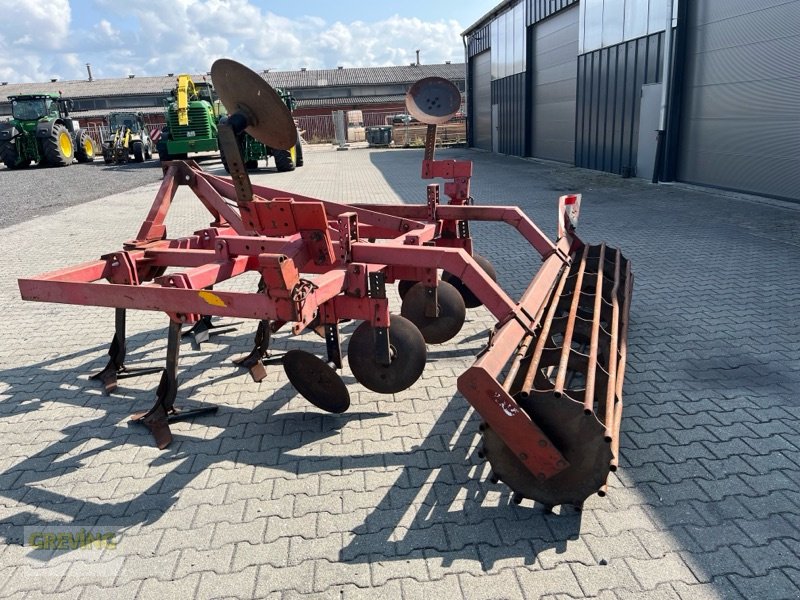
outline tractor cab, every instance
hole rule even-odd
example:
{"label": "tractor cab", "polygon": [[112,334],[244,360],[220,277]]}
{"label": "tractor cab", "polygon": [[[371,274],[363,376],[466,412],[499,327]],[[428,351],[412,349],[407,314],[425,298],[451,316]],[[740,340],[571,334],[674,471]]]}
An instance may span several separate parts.
{"label": "tractor cab", "polygon": [[139,133],[143,128],[143,119],[140,113],[124,113],[111,113],[109,116],[109,129],[113,132],[122,127],[129,129],[133,133]]}
{"label": "tractor cab", "polygon": [[12,108],[12,115],[15,120],[22,121],[37,121],[45,117],[58,118],[61,116],[61,107],[59,102],[60,98],[56,95],[30,94],[10,97]]}

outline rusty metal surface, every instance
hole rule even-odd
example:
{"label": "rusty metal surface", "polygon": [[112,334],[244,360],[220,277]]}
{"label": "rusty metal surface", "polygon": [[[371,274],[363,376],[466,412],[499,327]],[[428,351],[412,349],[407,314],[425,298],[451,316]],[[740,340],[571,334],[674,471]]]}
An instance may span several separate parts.
{"label": "rusty metal surface", "polygon": [[216,90],[222,102],[230,114],[244,113],[248,121],[247,132],[255,138],[272,148],[289,150],[297,143],[297,131],[290,111],[278,94],[266,82],[263,78],[248,68],[235,61],[228,59],[219,59],[212,64],[211,75]]}
{"label": "rusty metal surface", "polygon": [[570,466],[551,478],[543,479],[530,472],[490,426],[484,432],[484,451],[497,478],[507,484],[522,498],[532,499],[550,506],[569,503],[578,506],[592,493],[604,494],[608,473],[618,465],[620,423],[622,415],[622,385],[625,367],[627,328],[633,277],[629,263],[619,251],[602,245],[583,247],[570,268],[564,269],[555,288],[538,331],[522,341],[504,382],[504,386],[531,419],[564,455]]}
{"label": "rusty metal surface", "polygon": [[443,124],[459,111],[461,103],[461,95],[457,87],[447,79],[439,77],[427,77],[419,80],[412,85],[406,96],[406,106],[408,113],[422,123],[431,124]]}

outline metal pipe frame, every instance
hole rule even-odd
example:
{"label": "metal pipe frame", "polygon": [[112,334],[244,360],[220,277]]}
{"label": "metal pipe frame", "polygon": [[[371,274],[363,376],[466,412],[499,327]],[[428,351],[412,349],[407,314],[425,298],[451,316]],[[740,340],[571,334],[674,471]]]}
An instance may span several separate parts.
{"label": "metal pipe frame", "polygon": [[[452,177],[446,187],[452,202],[440,206],[438,185],[428,186],[428,205],[347,205],[254,185],[252,201],[239,202],[232,181],[205,173],[193,161],[177,161],[166,164],[164,179],[147,216],[134,239],[127,241],[121,250],[83,264],[19,280],[21,298],[28,300],[166,312],[173,322],[196,322],[203,314],[293,323],[297,333],[319,316],[324,324],[334,324],[341,319],[362,319],[379,328],[389,326],[389,300],[369,295],[369,277],[380,272],[387,282],[409,278],[435,287],[439,268],[461,278],[499,322],[490,338],[489,348],[458,381],[458,389],[537,477],[549,477],[569,466],[559,451],[498,382],[500,372],[522,340],[537,331],[549,296],[571,262],[570,251],[581,244],[571,228],[555,244],[517,207],[467,205],[471,162],[425,160],[422,177]],[[467,221],[488,221],[508,224],[518,231],[544,260],[521,299],[515,302],[473,260]],[[179,185],[188,185],[213,218],[209,227],[182,238],[167,238],[165,220]],[[265,285],[263,292],[220,291],[213,286],[248,272],[260,273]]]}

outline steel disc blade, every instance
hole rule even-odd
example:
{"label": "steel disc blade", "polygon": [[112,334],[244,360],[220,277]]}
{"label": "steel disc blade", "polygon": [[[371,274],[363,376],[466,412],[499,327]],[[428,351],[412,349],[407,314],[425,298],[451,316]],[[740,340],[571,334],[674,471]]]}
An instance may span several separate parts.
{"label": "steel disc blade", "polygon": [[351,370],[356,379],[367,388],[378,393],[391,394],[405,390],[415,383],[422,374],[426,363],[427,351],[424,338],[415,325],[403,317],[394,314],[390,316],[389,339],[393,359],[389,365],[380,364],[376,359],[376,342],[373,327],[366,321],[361,323],[349,340],[347,354]]}
{"label": "steel disc blade", "polygon": [[461,95],[457,87],[449,80],[439,77],[428,77],[419,80],[412,85],[406,96],[406,107],[408,114],[423,123],[430,124],[439,124],[444,123],[457,113],[461,104]]}
{"label": "steel disc blade", "polygon": [[274,89],[258,74],[238,62],[228,59],[218,59],[212,66],[211,73],[213,84],[222,102],[230,114],[241,113],[247,118],[248,124],[246,131],[252,136],[271,148],[288,150],[294,147],[297,141],[297,131],[289,109]]}
{"label": "steel disc blade", "polygon": [[291,383],[301,395],[314,405],[324,411],[337,414],[345,412],[350,407],[350,398],[349,393],[343,381],[333,368],[317,356],[301,350],[291,350],[284,355],[283,360],[284,369]]}
{"label": "steel disc blade", "polygon": [[403,299],[401,309],[401,315],[412,322],[419,329],[428,344],[438,344],[447,342],[458,334],[462,328],[465,320],[466,310],[464,299],[454,286],[444,281],[440,281],[437,290],[437,300],[438,316],[432,317],[427,316],[426,311],[429,303],[428,290],[424,284],[420,283],[416,284],[409,289]]}

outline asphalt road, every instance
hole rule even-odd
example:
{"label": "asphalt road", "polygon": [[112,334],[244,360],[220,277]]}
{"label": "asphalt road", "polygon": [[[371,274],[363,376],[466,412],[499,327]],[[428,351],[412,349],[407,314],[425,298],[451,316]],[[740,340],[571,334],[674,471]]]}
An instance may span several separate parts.
{"label": "asphalt road", "polygon": [[[56,213],[66,208],[156,182],[163,178],[158,158],[142,163],[129,163],[121,165],[107,165],[99,158],[92,163],[86,164],[74,163],[67,167],[54,168],[33,166],[24,170],[10,170],[0,163],[0,228],[4,228],[38,216]],[[203,162],[217,159],[208,157]]]}

